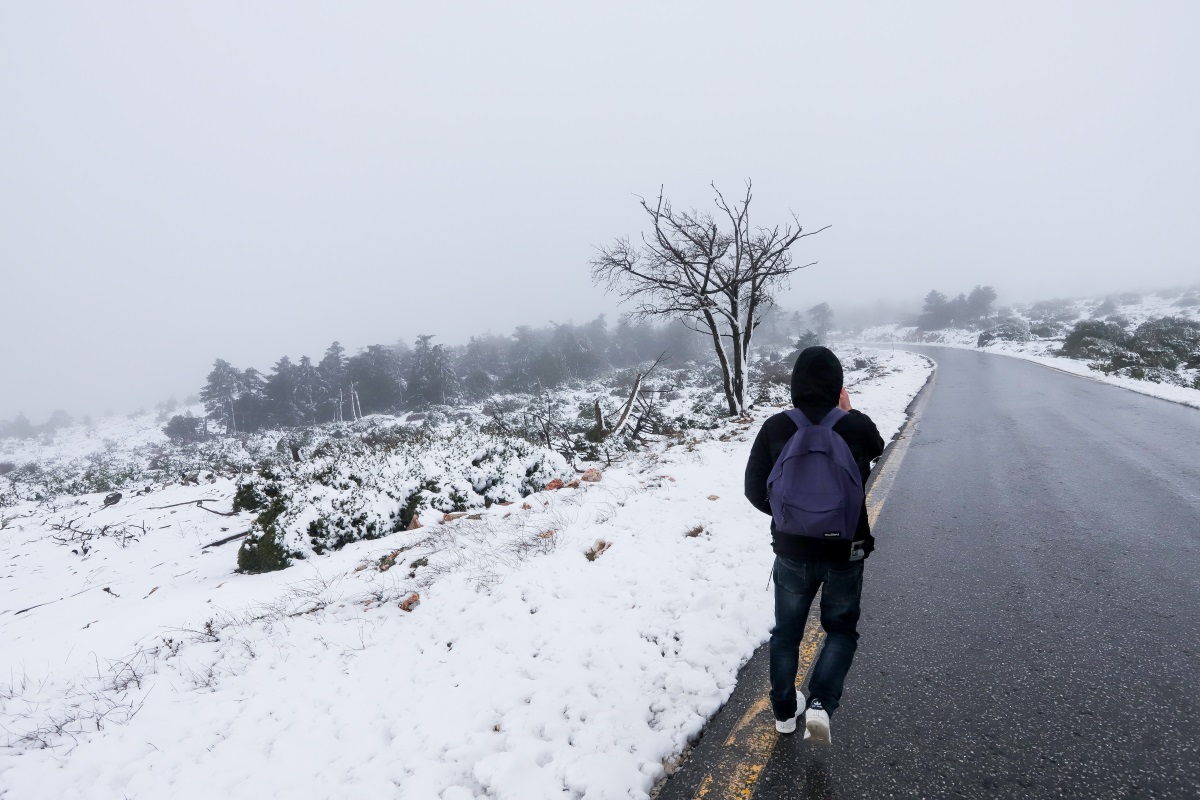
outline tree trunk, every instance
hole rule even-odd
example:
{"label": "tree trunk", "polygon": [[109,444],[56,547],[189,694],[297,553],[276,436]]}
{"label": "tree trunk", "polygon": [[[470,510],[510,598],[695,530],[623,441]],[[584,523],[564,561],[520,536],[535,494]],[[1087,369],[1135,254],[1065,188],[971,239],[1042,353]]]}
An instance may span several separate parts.
{"label": "tree trunk", "polygon": [[738,412],[731,382],[729,362],[720,337],[720,329],[717,321],[710,311],[706,309],[702,312],[711,333],[715,350],[721,367],[723,388],[729,409],[730,416],[736,416]]}
{"label": "tree trunk", "polygon": [[733,354],[732,385],[733,395],[736,405],[736,411],[732,414],[744,414],[745,406],[745,354],[743,348],[743,331],[740,316],[740,308],[738,298],[734,296],[729,300],[730,322],[730,331]]}

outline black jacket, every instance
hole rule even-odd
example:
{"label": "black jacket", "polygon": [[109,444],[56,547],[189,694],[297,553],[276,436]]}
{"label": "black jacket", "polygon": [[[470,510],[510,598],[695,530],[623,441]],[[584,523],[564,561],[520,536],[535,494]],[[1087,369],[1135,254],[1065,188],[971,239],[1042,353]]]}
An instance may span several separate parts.
{"label": "black jacket", "polygon": [[[837,404],[844,380],[841,364],[833,353],[824,347],[809,347],[801,353],[794,367],[791,384],[793,404],[816,424]],[[752,447],[745,474],[745,495],[755,507],[767,514],[772,514],[767,498],[767,479],[776,461],[797,427],[785,413],[781,412],[769,418],[760,430]],[[885,444],[870,417],[854,409],[832,428],[846,441],[859,469],[865,486],[871,470],[871,462],[882,454]],[[771,526],[773,549],[776,554],[795,559],[845,561],[850,558],[851,542],[830,542],[793,536],[777,536],[773,522]],[[864,552],[869,555],[874,546],[864,500],[855,537],[856,542],[862,541]]]}

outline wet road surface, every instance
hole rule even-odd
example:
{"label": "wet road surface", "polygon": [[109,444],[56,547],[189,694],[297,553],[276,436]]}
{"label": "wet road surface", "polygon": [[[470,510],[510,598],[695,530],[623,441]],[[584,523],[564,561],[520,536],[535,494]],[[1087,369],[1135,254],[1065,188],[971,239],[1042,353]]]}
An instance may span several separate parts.
{"label": "wet road surface", "polygon": [[[780,738],[765,766],[754,772],[752,798],[993,797],[1200,797],[1200,475],[1200,411],[1006,357],[930,346],[920,349],[940,365],[876,525],[877,549],[866,565],[860,648],[832,727],[833,747],[813,748],[796,735]],[[661,799],[702,796],[698,777],[717,744],[707,733],[692,759],[665,787]],[[765,691],[765,646],[743,670],[757,685],[741,687],[711,726],[719,730],[743,703]]]}

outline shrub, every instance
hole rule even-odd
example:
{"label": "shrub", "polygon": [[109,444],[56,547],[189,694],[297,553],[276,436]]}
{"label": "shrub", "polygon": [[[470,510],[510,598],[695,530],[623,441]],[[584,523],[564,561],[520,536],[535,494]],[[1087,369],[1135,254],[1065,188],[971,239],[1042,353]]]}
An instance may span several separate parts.
{"label": "shrub", "polygon": [[167,438],[173,441],[199,441],[205,438],[200,428],[200,418],[189,414],[175,414],[161,431],[167,434]]}
{"label": "shrub", "polygon": [[1042,338],[1056,338],[1064,333],[1065,328],[1062,324],[1055,322],[1040,322],[1030,326],[1030,335]]}
{"label": "shrub", "polygon": [[1164,317],[1143,323],[1131,334],[1112,322],[1091,320],[1079,322],[1065,340],[1058,354],[1092,361],[1094,367],[1109,374],[1118,374],[1137,379],[1176,385],[1188,385],[1189,380],[1176,371],[1181,365],[1191,370],[1200,366],[1200,323],[1175,317]]}
{"label": "shrub", "polygon": [[1073,321],[1079,316],[1075,304],[1065,300],[1050,300],[1039,302],[1030,307],[1028,314],[1029,320],[1044,323],[1069,322]]}
{"label": "shrub", "polygon": [[1018,318],[1008,318],[980,333],[977,342],[977,347],[983,347],[998,341],[1007,341],[1024,342],[1030,340],[1030,328],[1028,323]]}
{"label": "shrub", "polygon": [[238,485],[234,495],[232,510],[236,512],[243,511],[257,511],[263,508],[267,502],[267,497],[254,481],[248,481]]}
{"label": "shrub", "polygon": [[283,501],[276,497],[254,521],[250,535],[242,542],[237,555],[238,571],[253,574],[281,570],[291,565],[289,555],[281,543],[277,528],[277,521],[285,509]]}
{"label": "shrub", "polygon": [[1130,348],[1142,355],[1148,365],[1174,370],[1183,365],[1189,368],[1200,367],[1200,323],[1176,317],[1165,317],[1145,322],[1136,329],[1130,340]]}
{"label": "shrub", "polygon": [[1112,323],[1095,320],[1084,320],[1075,324],[1065,339],[1059,354],[1067,357],[1085,359],[1103,357],[1113,352],[1114,348],[1124,350],[1128,337],[1123,328]]}
{"label": "shrub", "polygon": [[1200,294],[1193,292],[1188,292],[1174,301],[1172,305],[1179,307],[1191,307],[1200,306]]}
{"label": "shrub", "polygon": [[270,526],[260,533],[252,534],[244,540],[237,554],[238,571],[251,574],[281,570],[290,566],[290,560],[287,553],[279,543],[274,526]]}

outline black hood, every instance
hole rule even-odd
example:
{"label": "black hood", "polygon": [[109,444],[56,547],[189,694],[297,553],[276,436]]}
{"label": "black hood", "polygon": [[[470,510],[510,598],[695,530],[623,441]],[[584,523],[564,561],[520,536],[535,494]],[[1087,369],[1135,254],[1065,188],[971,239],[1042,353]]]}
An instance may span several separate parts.
{"label": "black hood", "polygon": [[828,348],[821,346],[813,346],[805,349],[799,355],[793,368],[791,380],[791,396],[793,405],[806,411],[823,409],[827,411],[838,404],[843,384],[843,370],[840,361]]}

